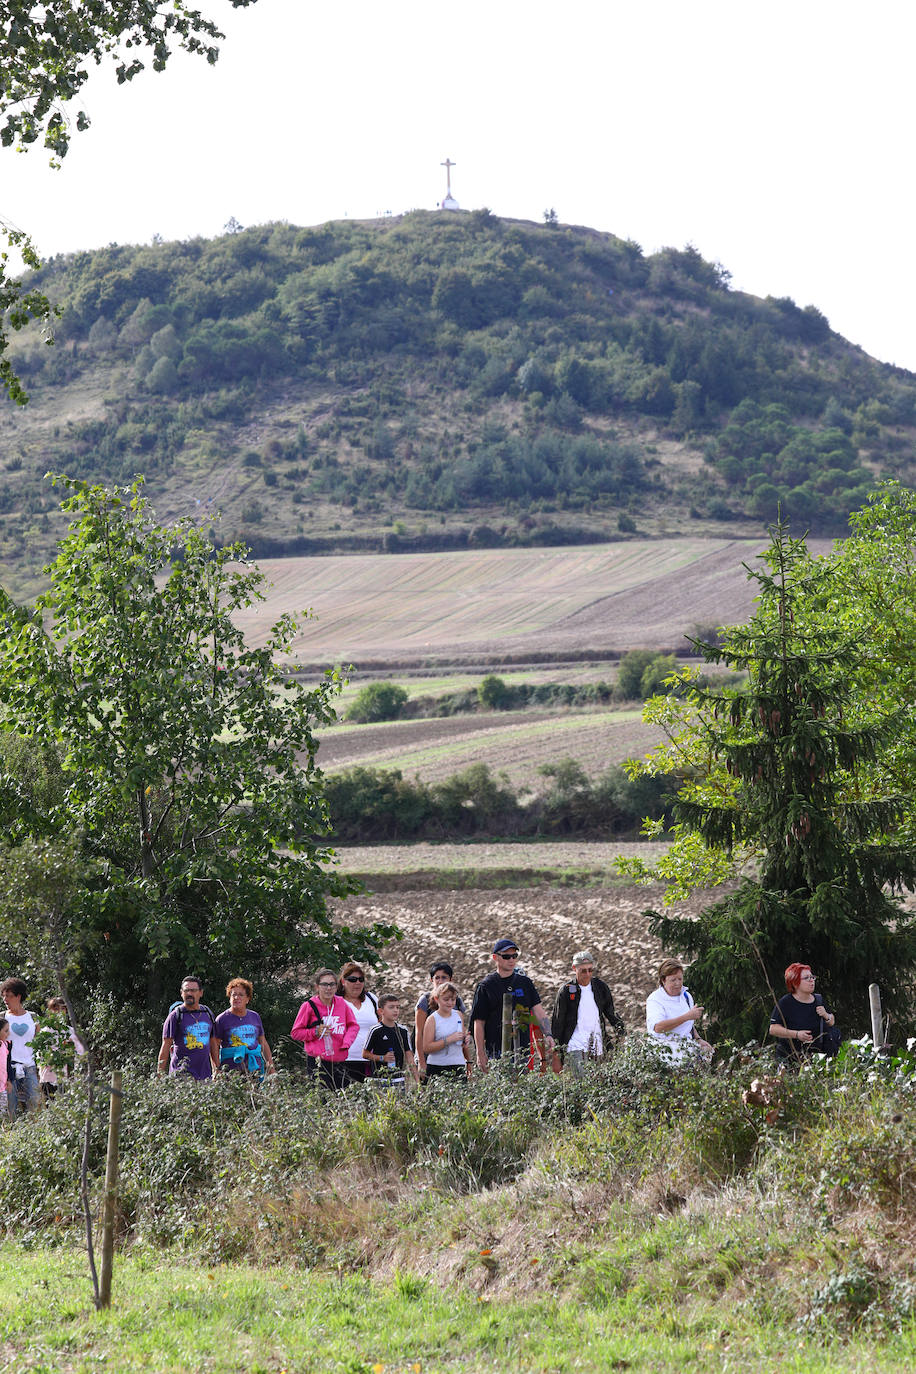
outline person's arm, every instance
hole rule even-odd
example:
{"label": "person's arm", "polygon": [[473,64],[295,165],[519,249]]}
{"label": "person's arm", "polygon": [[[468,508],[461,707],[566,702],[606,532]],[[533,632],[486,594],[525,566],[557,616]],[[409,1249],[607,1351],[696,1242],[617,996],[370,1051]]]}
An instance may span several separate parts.
{"label": "person's arm", "polygon": [[292,1038],[304,1042],[317,1039],[317,1027],[324,1024],[315,1020],[315,1013],[313,1008],[307,1000],[301,1005],[290,1033]]}
{"label": "person's arm", "polygon": [[161,1074],[167,1071],[174,1042],[172,1038],[163,1036],[162,1042],[158,1057],[157,1066],[157,1073]]}
{"label": "person's arm", "polygon": [[473,1021],[474,1035],[474,1041],[476,1050],[477,1064],[478,1068],[483,1072],[487,1072],[488,1068],[488,1059],[485,1047],[485,1027],[483,1021],[476,1019]]}
{"label": "person's arm", "polygon": [[344,1008],[344,1014],[345,1028],[340,1047],[344,1051],[348,1050],[359,1034],[359,1024],[349,1004],[345,999],[341,998]]}
{"label": "person's arm", "polygon": [[209,1046],[212,1069],[214,1076],[220,1072],[220,1058],[221,1040],[215,1033],[210,1035]]}
{"label": "person's arm", "polygon": [[390,1049],[383,1055],[371,1048],[373,1042],[378,1041],[374,1030],[370,1033],[363,1051],[363,1058],[374,1064],[391,1064],[395,1062],[394,1051]]}
{"label": "person's arm", "polygon": [[564,994],[568,1001],[569,997],[568,984],[564,984],[557,993],[551,1024],[551,1031],[555,1044],[564,1044],[569,1037],[564,1037]]}
{"label": "person's arm", "polygon": [[427,1055],[432,1052],[443,1051],[450,1045],[464,1041],[465,1035],[464,1029],[441,1036],[437,1036],[434,1016],[430,1016],[427,1020],[424,1032],[424,1050]]}
{"label": "person's arm", "polygon": [[428,1017],[427,1012],[418,1004],[415,1010],[415,1038],[416,1054],[420,1072],[424,1075],[426,1071],[424,1030]]}
{"label": "person's arm", "polygon": [[810,1043],[813,1038],[811,1030],[796,1030],[778,1022],[770,1022],[768,1033],[771,1037],[788,1040],[794,1040],[804,1043]]}
{"label": "person's arm", "polygon": [[530,1009],[531,1013],[543,1031],[545,1042],[549,1041],[552,1047],[555,1043],[552,1031],[550,1019],[547,1015],[541,1002],[537,1001]]}
{"label": "person's arm", "polygon": [[259,1038],[258,1043],[264,1056],[265,1061],[268,1073],[275,1074],[276,1070],[271,1051],[265,1036],[263,1032]]}
{"label": "person's arm", "polygon": [[702,1006],[694,1005],[678,1016],[659,1020],[650,1027],[655,1033],[664,1034],[670,1032],[688,1021],[698,1021],[703,1015],[705,1010]]}

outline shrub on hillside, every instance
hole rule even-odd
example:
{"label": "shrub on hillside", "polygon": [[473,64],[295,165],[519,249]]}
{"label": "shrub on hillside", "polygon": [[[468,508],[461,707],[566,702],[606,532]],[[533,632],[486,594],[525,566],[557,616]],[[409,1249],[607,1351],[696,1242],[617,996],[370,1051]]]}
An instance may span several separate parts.
{"label": "shrub on hillside", "polygon": [[345,719],[358,723],[373,723],[398,719],[409,695],[406,689],[392,682],[371,682],[361,689],[345,713]]}

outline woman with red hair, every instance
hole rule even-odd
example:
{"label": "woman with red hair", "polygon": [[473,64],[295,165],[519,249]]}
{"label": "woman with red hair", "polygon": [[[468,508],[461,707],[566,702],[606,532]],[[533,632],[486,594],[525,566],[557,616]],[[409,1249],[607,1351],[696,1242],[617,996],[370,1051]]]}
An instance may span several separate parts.
{"label": "woman with red hair", "polygon": [[769,1035],[777,1041],[777,1052],[782,1061],[798,1060],[813,1053],[831,1054],[836,1051],[832,1038],[825,1035],[825,1029],[835,1027],[835,1017],[826,1007],[820,994],[815,992],[815,976],[808,965],[796,962],[785,970],[786,993],[774,1007],[769,1027]]}

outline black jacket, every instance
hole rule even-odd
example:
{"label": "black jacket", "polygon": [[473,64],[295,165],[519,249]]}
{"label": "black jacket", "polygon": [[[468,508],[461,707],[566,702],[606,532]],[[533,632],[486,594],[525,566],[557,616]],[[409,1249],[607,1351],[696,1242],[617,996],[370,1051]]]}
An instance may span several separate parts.
{"label": "black jacket", "polygon": [[[578,1008],[581,995],[581,986],[574,978],[571,982],[561,987],[557,995],[552,1018],[552,1034],[557,1043],[563,1046],[567,1045],[575,1029],[578,1017]],[[612,994],[607,984],[597,977],[591,979],[591,986],[600,1018],[608,1024],[618,1034],[626,1033],[622,1019],[615,1012]]]}

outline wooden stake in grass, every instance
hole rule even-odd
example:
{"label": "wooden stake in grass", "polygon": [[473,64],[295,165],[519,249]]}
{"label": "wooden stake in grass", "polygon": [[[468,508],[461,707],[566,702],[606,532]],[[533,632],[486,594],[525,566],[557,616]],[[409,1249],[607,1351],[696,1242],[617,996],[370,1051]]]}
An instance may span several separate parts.
{"label": "wooden stake in grass", "polygon": [[122,1097],[122,1074],[118,1071],[113,1071],[111,1081],[109,1127],[107,1147],[105,1188],[103,1208],[102,1253],[98,1307],[110,1308],[114,1238],[114,1225],[118,1186],[118,1144]]}
{"label": "wooden stake in grass", "polygon": [[884,1045],[884,1034],[880,990],[878,984],[872,983],[869,987],[869,999],[873,1044],[876,1049],[882,1049]]}
{"label": "wooden stake in grass", "polygon": [[511,993],[503,995],[502,1006],[501,1043],[501,1050],[503,1058],[509,1057],[513,1050],[513,1025],[514,999]]}

